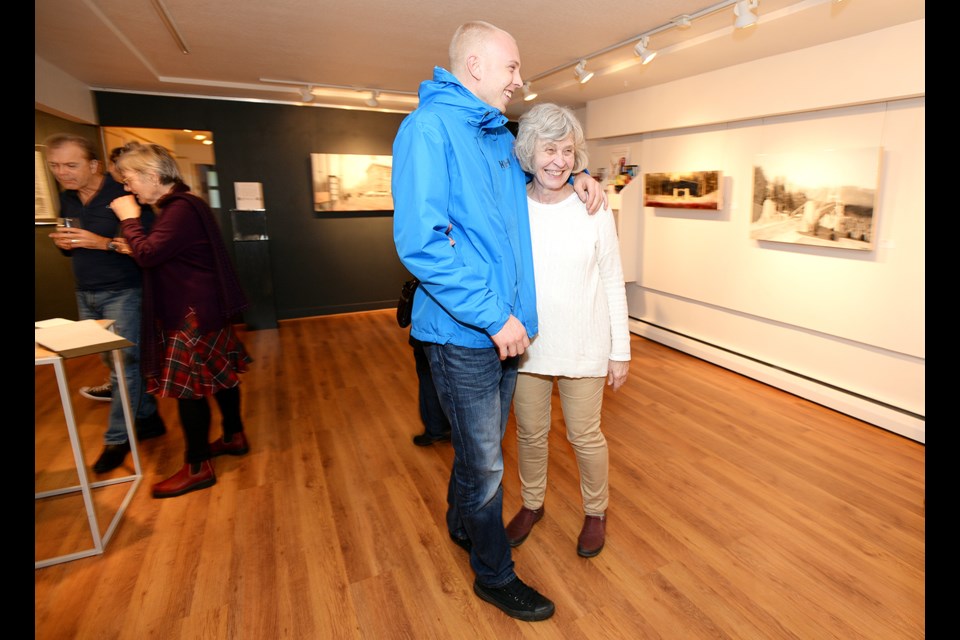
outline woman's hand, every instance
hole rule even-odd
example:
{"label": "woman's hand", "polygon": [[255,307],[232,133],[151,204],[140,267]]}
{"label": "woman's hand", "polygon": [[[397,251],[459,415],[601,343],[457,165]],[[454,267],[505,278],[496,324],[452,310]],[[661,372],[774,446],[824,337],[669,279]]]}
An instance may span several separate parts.
{"label": "woman's hand", "polygon": [[612,387],[613,391],[617,391],[623,384],[626,380],[629,368],[629,361],[618,361],[610,360],[608,364],[608,368],[607,385]]}
{"label": "woman's hand", "polygon": [[119,253],[126,255],[133,254],[129,244],[125,238],[121,237],[116,237],[111,240],[114,244],[114,250]]}
{"label": "woman's hand", "polygon": [[140,218],[141,210],[139,205],[136,200],[135,196],[131,195],[127,195],[116,198],[109,205],[119,220],[123,220]]}

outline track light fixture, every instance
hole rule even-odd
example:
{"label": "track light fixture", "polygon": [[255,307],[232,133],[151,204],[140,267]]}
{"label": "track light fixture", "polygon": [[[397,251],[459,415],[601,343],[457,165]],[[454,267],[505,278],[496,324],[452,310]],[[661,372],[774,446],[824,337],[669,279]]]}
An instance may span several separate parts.
{"label": "track light fixture", "polygon": [[736,17],[734,24],[736,28],[740,29],[752,26],[757,23],[758,17],[753,11],[758,7],[758,0],[739,0],[734,7],[734,13]]}
{"label": "track light fixture", "polygon": [[575,73],[580,83],[580,84],[584,84],[590,80],[594,76],[594,72],[589,72],[585,70],[586,61],[585,59],[581,59],[576,66]]}
{"label": "track light fixture", "polygon": [[646,35],[635,45],[634,50],[637,56],[639,56],[642,64],[645,65],[652,61],[657,56],[657,51],[651,50],[647,48],[649,39]]}
{"label": "track light fixture", "polygon": [[[418,93],[414,91],[407,91],[346,85],[337,85],[324,83],[282,79],[260,78],[260,82],[273,84],[284,85],[283,91],[297,91],[303,103],[316,102],[318,97],[323,106],[356,105],[361,108],[365,106],[373,108],[392,110],[394,104],[409,105],[418,103]],[[325,104],[328,100],[333,101],[335,105]],[[386,108],[381,104],[382,100],[387,103]]]}
{"label": "track light fixture", "polygon": [[[588,82],[595,74],[585,70],[587,61],[623,47],[631,46],[643,65],[648,64],[658,53],[648,49],[649,37],[671,29],[688,29],[696,20],[729,8],[733,5],[735,16],[735,28],[739,29],[748,27],[758,22],[757,10],[760,0],[720,0],[712,4],[692,13],[676,16],[667,22],[636,35],[580,57],[575,64],[575,74],[581,84]],[[524,100],[532,100],[528,86],[535,82],[571,67],[572,62],[566,62],[530,77],[524,87]],[[619,64],[607,70],[618,70],[624,66]],[[671,46],[664,49],[669,52],[677,47]],[[821,2],[826,0],[808,0],[812,2]],[[843,2],[843,0],[833,0],[833,2]]]}
{"label": "track light fixture", "polygon": [[531,84],[529,81],[524,83],[523,88],[524,100],[529,101],[534,100],[538,94],[532,90]]}

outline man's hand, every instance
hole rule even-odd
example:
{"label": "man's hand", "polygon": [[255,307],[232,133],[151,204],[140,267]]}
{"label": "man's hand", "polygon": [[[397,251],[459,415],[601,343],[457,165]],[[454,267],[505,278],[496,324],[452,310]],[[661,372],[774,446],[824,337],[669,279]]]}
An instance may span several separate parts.
{"label": "man's hand", "polygon": [[573,186],[581,201],[585,203],[589,214],[592,215],[607,205],[607,198],[600,182],[583,172],[574,175],[574,181]]}
{"label": "man's hand", "polygon": [[86,230],[72,227],[57,227],[58,230],[48,235],[59,249],[66,250],[81,248],[100,250],[105,250],[109,239],[98,235]]}
{"label": "man's hand", "polygon": [[610,360],[608,364],[608,368],[607,385],[612,387],[613,391],[617,391],[623,384],[626,380],[629,367],[629,361],[618,361]]}
{"label": "man's hand", "polygon": [[521,322],[515,316],[510,315],[508,320],[500,331],[491,337],[498,351],[500,360],[519,355],[523,353],[530,343],[526,330]]}

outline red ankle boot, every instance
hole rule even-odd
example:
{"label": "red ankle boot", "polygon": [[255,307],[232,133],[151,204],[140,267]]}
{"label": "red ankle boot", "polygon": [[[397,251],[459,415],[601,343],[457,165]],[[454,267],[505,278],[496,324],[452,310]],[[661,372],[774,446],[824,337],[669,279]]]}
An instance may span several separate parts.
{"label": "red ankle boot", "polygon": [[209,487],[216,483],[216,478],[210,460],[206,460],[196,464],[199,468],[194,472],[191,463],[186,463],[176,474],[165,480],[153,485],[152,494],[154,498],[166,498],[179,496],[189,492]]}
{"label": "red ankle boot", "polygon": [[211,457],[215,457],[226,454],[230,455],[239,456],[243,455],[249,452],[249,445],[244,432],[233,433],[229,440],[220,438],[210,443],[210,453]]}
{"label": "red ankle boot", "polygon": [[582,529],[578,538],[577,554],[583,557],[593,557],[599,554],[603,547],[605,542],[605,537],[606,519],[605,515],[601,516],[594,516],[586,515]]}

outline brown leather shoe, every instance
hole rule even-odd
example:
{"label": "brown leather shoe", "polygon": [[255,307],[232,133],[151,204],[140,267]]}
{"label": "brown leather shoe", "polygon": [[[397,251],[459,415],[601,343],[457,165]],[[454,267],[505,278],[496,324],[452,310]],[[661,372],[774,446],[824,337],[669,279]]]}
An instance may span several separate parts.
{"label": "brown leather shoe", "polygon": [[599,554],[603,547],[605,542],[605,532],[606,516],[594,516],[586,515],[578,540],[577,553],[583,557],[593,557]]}
{"label": "brown leather shoe", "polygon": [[528,536],[534,524],[538,522],[544,515],[544,507],[542,506],[534,511],[523,506],[506,527],[506,533],[510,547],[515,547],[521,544]]}
{"label": "brown leather shoe", "polygon": [[216,483],[216,478],[210,460],[206,460],[198,464],[198,469],[193,472],[191,463],[186,463],[176,474],[161,482],[153,485],[152,494],[154,498],[164,498],[175,497],[193,491],[209,487]]}
{"label": "brown leather shoe", "polygon": [[239,456],[243,455],[249,452],[249,445],[244,432],[239,432],[232,435],[229,441],[221,438],[210,443],[210,453],[211,457],[215,457],[226,454],[230,455]]}

